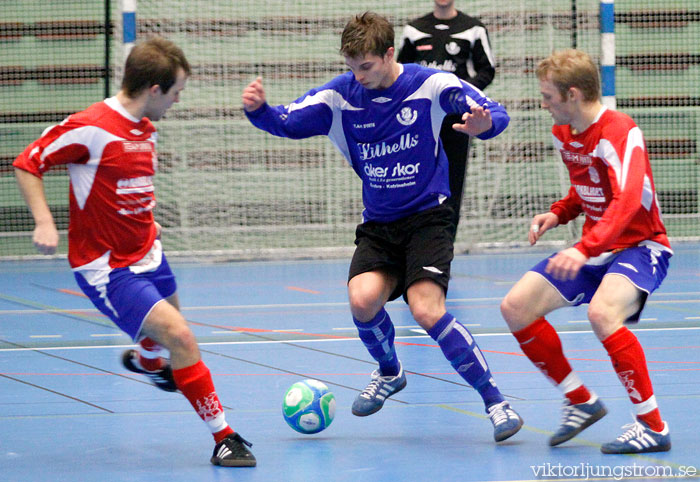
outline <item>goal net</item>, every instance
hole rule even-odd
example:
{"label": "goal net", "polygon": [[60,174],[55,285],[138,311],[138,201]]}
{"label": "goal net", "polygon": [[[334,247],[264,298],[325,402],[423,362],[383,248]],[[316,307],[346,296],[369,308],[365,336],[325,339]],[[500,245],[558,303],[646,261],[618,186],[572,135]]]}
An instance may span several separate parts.
{"label": "goal net", "polygon": [[[162,0],[138,2],[136,39],[158,34],[177,42],[184,50],[194,70],[181,99],[157,125],[159,132],[159,172],[156,178],[156,218],[164,227],[164,244],[169,253],[216,256],[226,259],[339,256],[350,253],[362,209],[360,180],[325,137],[297,141],[275,138],[252,127],[242,112],[240,95],[245,84],[262,75],[270,104],[285,104],[347,70],[338,51],[341,31],[351,15],[370,9],[385,15],[395,24],[398,45],[403,24],[432,10],[431,0],[342,1],[280,0]],[[599,3],[591,0],[515,0],[507,2],[456,1],[457,8],[480,18],[487,27],[497,63],[497,75],[485,93],[506,106],[512,118],[509,128],[495,140],[472,142],[456,251],[526,246],[529,221],[534,214],[545,211],[568,190],[568,175],[552,148],[550,115],[540,108],[534,66],[554,49],[575,46],[600,59]],[[99,2],[19,0],[5,7],[0,25],[0,125],[2,166],[0,177],[0,258],[33,255],[31,236],[33,222],[14,183],[11,162],[47,126],[117,90],[123,62],[121,13],[116,0],[105,6]],[[633,0],[617,1],[616,12],[617,107],[631,115],[645,132],[665,222],[672,240],[700,239],[699,160],[700,11],[696,0],[649,0],[642,6]],[[67,227],[67,171],[58,169],[45,177],[47,195],[60,230]],[[548,242],[562,245],[579,237],[580,222],[547,233]],[[104,15],[110,18],[112,36],[105,38]],[[111,75],[105,80],[104,59],[109,62]]]}

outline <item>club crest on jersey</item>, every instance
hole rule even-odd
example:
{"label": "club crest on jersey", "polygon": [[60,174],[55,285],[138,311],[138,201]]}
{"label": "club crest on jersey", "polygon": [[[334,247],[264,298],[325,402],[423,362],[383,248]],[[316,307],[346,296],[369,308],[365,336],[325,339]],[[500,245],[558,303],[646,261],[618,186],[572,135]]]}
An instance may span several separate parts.
{"label": "club crest on jersey", "polygon": [[446,44],[445,48],[448,54],[453,55],[457,55],[460,51],[461,50],[458,44],[457,43],[452,41]]}
{"label": "club crest on jersey", "polygon": [[405,126],[412,125],[416,121],[418,113],[417,111],[408,107],[404,107],[396,116],[397,121]]}
{"label": "club crest on jersey", "polygon": [[589,175],[592,182],[597,184],[600,183],[600,176],[597,170],[592,166],[590,166],[588,170]]}

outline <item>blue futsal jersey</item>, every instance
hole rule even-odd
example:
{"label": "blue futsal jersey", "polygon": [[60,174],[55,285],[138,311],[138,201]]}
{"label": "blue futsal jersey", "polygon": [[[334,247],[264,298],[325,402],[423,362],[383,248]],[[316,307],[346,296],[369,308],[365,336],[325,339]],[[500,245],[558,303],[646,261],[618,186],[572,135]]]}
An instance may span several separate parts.
{"label": "blue futsal jersey", "polygon": [[438,205],[449,197],[448,164],[439,137],[442,120],[448,114],[470,112],[473,106],[482,106],[490,111],[493,123],[492,128],[476,137],[486,139],[496,136],[506,128],[509,122],[509,117],[504,107],[485,96],[480,90],[451,74],[411,64],[401,66],[402,71],[395,82],[387,89],[370,90],[358,83],[351,72],[339,76],[322,86],[311,90],[287,106],[271,106],[267,104],[246,115],[255,126],[277,136],[297,139],[326,134],[362,180],[364,211],[363,216],[366,221],[390,222]]}

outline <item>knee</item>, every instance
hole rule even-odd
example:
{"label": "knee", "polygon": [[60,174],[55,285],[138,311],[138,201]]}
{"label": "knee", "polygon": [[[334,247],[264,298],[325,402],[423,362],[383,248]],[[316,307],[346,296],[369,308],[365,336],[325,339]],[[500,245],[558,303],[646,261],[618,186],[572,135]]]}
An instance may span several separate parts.
{"label": "knee", "polygon": [[509,292],[501,302],[500,307],[501,313],[506,322],[510,325],[513,323],[518,325],[523,315],[526,311],[527,306],[516,296]]}
{"label": "knee", "polygon": [[434,326],[435,324],[445,313],[444,307],[435,306],[428,303],[418,302],[410,305],[410,309],[413,317],[416,321],[423,329],[428,330]]}
{"label": "knee", "polygon": [[349,302],[352,315],[358,320],[363,322],[370,321],[377,313],[381,307],[378,300],[378,296],[373,296],[373,294],[366,290],[356,288],[349,290]]}
{"label": "knee", "polygon": [[624,321],[621,317],[616,315],[612,310],[599,303],[591,303],[588,308],[587,315],[593,330],[597,337],[602,341],[622,326]]}
{"label": "knee", "polygon": [[181,320],[174,320],[164,331],[161,342],[161,344],[171,352],[178,352],[193,353],[198,350],[196,338],[184,319],[183,317]]}
{"label": "knee", "polygon": [[182,325],[177,327],[173,331],[173,339],[175,343],[183,349],[189,352],[196,350],[197,342],[193,332],[191,330],[187,325]]}

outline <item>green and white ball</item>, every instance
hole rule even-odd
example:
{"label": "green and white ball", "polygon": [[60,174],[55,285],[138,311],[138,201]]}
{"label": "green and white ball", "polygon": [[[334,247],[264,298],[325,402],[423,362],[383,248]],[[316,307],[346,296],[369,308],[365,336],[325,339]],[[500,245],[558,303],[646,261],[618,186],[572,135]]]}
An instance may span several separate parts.
{"label": "green and white ball", "polygon": [[283,414],[285,422],[293,429],[303,434],[314,434],[326,429],[334,419],[336,402],[334,396],[325,384],[317,380],[308,379],[293,384],[286,392],[283,403]]}

